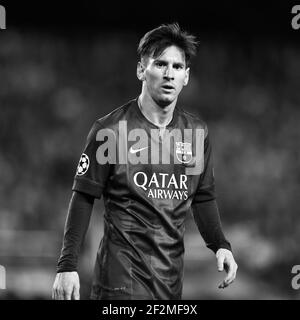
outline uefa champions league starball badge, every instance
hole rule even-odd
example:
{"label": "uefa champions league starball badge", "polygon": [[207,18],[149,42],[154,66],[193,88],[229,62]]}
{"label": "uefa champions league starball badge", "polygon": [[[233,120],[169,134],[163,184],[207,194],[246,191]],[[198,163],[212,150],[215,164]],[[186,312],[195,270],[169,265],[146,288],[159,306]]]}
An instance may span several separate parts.
{"label": "uefa champions league starball badge", "polygon": [[77,175],[84,175],[87,171],[89,167],[89,157],[85,154],[83,153],[79,161],[77,169]]}

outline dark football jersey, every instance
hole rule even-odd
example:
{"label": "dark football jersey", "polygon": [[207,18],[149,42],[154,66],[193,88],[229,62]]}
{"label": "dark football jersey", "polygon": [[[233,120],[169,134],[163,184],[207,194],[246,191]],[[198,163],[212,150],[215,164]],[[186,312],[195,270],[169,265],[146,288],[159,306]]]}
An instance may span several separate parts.
{"label": "dark football jersey", "polygon": [[184,233],[184,221],[193,201],[207,201],[215,198],[215,192],[211,148],[206,124],[197,117],[177,107],[174,109],[173,118],[164,131],[146,119],[138,107],[136,98],[95,122],[88,136],[86,145],[79,162],[73,185],[73,190],[90,194],[97,198],[103,197],[105,206],[104,223],[104,235],[100,244],[96,259],[91,297],[97,299],[121,298],[128,299],[180,299],[182,294],[183,275]]}

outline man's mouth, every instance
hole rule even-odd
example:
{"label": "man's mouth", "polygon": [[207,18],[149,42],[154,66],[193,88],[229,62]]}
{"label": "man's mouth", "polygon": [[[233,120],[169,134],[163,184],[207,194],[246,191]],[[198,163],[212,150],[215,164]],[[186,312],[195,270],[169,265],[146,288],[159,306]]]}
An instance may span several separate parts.
{"label": "man's mouth", "polygon": [[174,90],[175,88],[175,87],[171,85],[165,84],[166,85],[162,85],[162,88],[166,90]]}

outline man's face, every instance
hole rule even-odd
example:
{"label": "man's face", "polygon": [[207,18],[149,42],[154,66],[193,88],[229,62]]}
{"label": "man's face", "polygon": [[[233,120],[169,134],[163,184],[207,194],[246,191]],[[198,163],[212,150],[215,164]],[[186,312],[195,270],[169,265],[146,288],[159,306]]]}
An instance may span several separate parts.
{"label": "man's face", "polygon": [[187,85],[189,77],[189,68],[186,68],[185,57],[184,52],[179,48],[175,46],[170,46],[165,49],[160,56],[154,58],[150,56],[138,64],[137,74],[139,79],[143,81],[143,88],[159,106],[164,107],[168,105],[178,98],[178,96],[184,86]]}

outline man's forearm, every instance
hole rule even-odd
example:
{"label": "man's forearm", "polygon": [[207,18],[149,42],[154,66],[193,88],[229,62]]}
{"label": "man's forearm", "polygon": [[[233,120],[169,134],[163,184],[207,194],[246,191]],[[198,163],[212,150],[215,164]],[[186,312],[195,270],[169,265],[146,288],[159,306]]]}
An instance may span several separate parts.
{"label": "man's forearm", "polygon": [[206,244],[206,246],[216,253],[218,249],[223,248],[227,249],[231,251],[231,245],[225,237],[223,232],[218,208],[216,200],[209,200],[211,201],[193,203],[192,208],[193,216],[199,231],[201,234]]}
{"label": "man's forearm", "polygon": [[74,191],[72,195],[68,209],[68,213],[65,225],[64,234],[63,245],[60,257],[58,261],[57,268],[57,272],[77,271],[77,267],[78,255],[88,227],[93,207],[94,198],[86,194]]}

